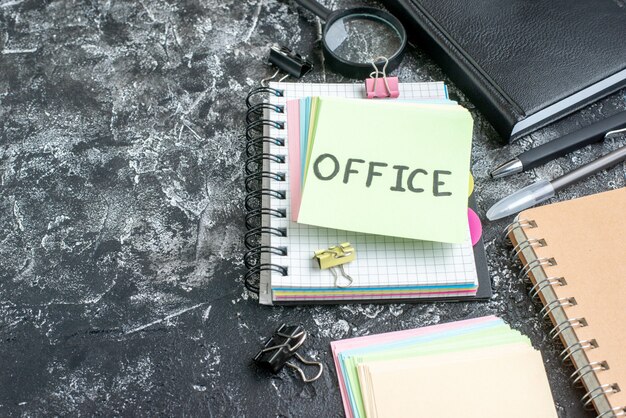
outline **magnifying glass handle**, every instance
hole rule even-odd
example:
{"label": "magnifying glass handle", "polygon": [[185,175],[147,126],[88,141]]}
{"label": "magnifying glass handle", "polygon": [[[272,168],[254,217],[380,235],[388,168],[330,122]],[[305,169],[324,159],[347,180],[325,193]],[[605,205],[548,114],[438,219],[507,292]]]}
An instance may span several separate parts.
{"label": "magnifying glass handle", "polygon": [[297,3],[325,21],[329,18],[329,15],[333,12],[321,4],[314,0],[295,0],[296,4]]}

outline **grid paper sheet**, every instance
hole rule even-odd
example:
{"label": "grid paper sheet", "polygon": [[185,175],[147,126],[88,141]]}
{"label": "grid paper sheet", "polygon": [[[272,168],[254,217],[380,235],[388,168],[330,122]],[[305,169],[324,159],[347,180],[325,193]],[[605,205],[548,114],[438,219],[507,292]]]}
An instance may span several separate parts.
{"label": "grid paper sheet", "polygon": [[[286,191],[286,200],[270,199],[271,208],[285,210],[287,214],[285,219],[270,218],[271,227],[287,229],[287,237],[271,236],[271,246],[287,247],[287,256],[271,255],[271,263],[287,267],[288,275],[284,276],[277,273],[263,272],[270,275],[271,288],[335,288],[333,275],[327,270],[319,270],[312,257],[315,250],[327,248],[343,242],[350,242],[357,251],[357,259],[345,266],[347,272],[355,279],[350,289],[387,287],[394,286],[426,286],[464,284],[478,284],[474,255],[468,228],[466,241],[461,244],[451,244],[395,238],[329,229],[292,222],[290,212],[286,115],[271,111],[269,116],[271,120],[285,122],[285,129],[269,128],[269,136],[285,139],[285,146],[270,145],[269,152],[278,155],[284,155],[286,163],[269,162],[269,171],[285,173],[286,181],[280,182],[270,180],[270,189]],[[334,96],[352,98],[364,98],[364,84],[270,83],[270,87],[284,91],[283,97],[270,96],[269,103],[285,106],[287,100],[310,96]],[[400,97],[404,99],[443,99],[447,97],[445,85],[441,82],[423,83],[400,83]],[[393,216],[393,208],[389,208],[389,212],[381,216]],[[448,296],[456,296],[452,291]],[[344,300],[352,299],[347,295]]]}

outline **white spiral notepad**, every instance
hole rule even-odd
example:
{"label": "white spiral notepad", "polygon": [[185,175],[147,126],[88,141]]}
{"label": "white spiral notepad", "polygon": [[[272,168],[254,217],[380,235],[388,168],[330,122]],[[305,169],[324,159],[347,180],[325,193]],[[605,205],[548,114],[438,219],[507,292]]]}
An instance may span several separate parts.
{"label": "white spiral notepad", "polygon": [[[269,106],[265,106],[263,116],[264,126],[263,137],[272,139],[263,142],[262,172],[274,174],[263,176],[262,193],[263,216],[258,249],[259,264],[257,268],[259,297],[262,304],[288,303],[331,303],[357,301],[436,299],[474,296],[479,283],[475,258],[468,227],[466,240],[461,244],[449,244],[364,234],[305,225],[290,221],[289,174],[287,144],[288,116],[285,112],[287,100],[311,96],[333,96],[351,98],[364,98],[364,86],[359,84],[271,83],[264,91]],[[313,258],[314,251],[327,248],[344,242],[352,243],[357,253],[357,259],[345,266],[346,270],[355,280],[348,288],[336,288],[334,276],[327,270],[320,270]],[[440,101],[447,98],[447,90],[442,82],[424,83],[400,83],[401,99]],[[381,216],[393,216],[393,208],[389,208],[389,212]]]}

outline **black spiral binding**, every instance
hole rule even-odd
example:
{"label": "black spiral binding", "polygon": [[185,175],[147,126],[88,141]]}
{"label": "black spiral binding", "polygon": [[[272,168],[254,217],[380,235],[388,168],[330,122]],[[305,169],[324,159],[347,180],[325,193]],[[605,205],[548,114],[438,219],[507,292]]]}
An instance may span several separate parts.
{"label": "black spiral binding", "polygon": [[252,292],[259,294],[259,282],[261,273],[265,271],[273,271],[283,275],[287,275],[287,267],[275,264],[262,262],[262,254],[287,255],[287,248],[267,245],[262,245],[262,236],[266,234],[283,237],[287,236],[286,228],[279,228],[263,225],[262,218],[266,216],[277,218],[286,218],[286,211],[279,209],[263,208],[262,203],[265,197],[282,200],[286,199],[286,191],[263,188],[263,180],[267,179],[281,182],[285,182],[285,173],[264,171],[264,162],[285,163],[285,155],[278,155],[264,152],[264,145],[269,144],[284,147],[285,143],[283,138],[270,137],[264,134],[264,128],[269,127],[284,129],[284,123],[263,118],[266,111],[284,113],[284,107],[261,101],[254,102],[258,97],[272,95],[279,97],[283,97],[283,91],[269,87],[263,86],[250,91],[246,98],[247,107],[245,136],[246,140],[245,157],[245,185],[246,193],[244,205],[246,213],[245,218],[246,232],[244,240],[247,251],[244,256],[244,263],[247,269],[244,278],[245,288]]}

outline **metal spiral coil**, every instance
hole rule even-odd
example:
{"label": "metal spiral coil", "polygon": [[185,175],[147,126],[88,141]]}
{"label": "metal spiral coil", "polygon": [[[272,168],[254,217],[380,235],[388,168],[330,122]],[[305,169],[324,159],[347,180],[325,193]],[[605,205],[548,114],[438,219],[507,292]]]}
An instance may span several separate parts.
{"label": "metal spiral coil", "polygon": [[511,254],[511,258],[513,259],[517,258],[522,251],[527,248],[538,247],[543,247],[548,245],[545,239],[540,239],[532,238],[526,240],[519,243],[512,249]]}
{"label": "metal spiral coil", "polygon": [[557,264],[556,260],[553,258],[547,258],[539,258],[531,261],[523,265],[518,277],[520,280],[526,277],[524,280],[527,282],[531,282],[529,276],[535,268],[543,266],[553,266]]}
{"label": "metal spiral coil", "polygon": [[271,104],[265,102],[261,102],[254,105],[249,108],[246,113],[246,123],[250,124],[260,117],[262,117],[264,111],[269,110],[273,111],[277,113],[284,113],[284,106]]}
{"label": "metal spiral coil", "polygon": [[582,378],[589,373],[594,373],[600,371],[608,370],[610,365],[605,361],[596,361],[584,365],[575,370],[570,376],[570,380],[571,379],[574,386],[582,386]]}
{"label": "metal spiral coil", "polygon": [[246,98],[246,105],[248,109],[254,106],[252,100],[255,96],[259,96],[266,97],[267,94],[272,94],[278,97],[283,97],[284,93],[283,90],[271,88],[271,87],[264,86],[256,88],[250,91]]}
{"label": "metal spiral coil", "polygon": [[607,395],[613,393],[618,393],[621,389],[617,383],[613,383],[609,384],[604,384],[594,388],[590,390],[581,398],[581,402],[583,402],[583,407],[586,409],[592,409],[593,401],[598,397],[603,395]]}
{"label": "metal spiral coil", "polygon": [[563,364],[568,360],[570,360],[572,355],[577,352],[580,351],[598,348],[598,344],[595,339],[586,340],[578,341],[570,345],[563,350],[560,354],[561,360]]}
{"label": "metal spiral coil", "polygon": [[621,406],[623,407],[616,407],[611,409],[611,410],[603,412],[603,413],[597,416],[597,418],[614,418],[626,416],[626,406]]}
{"label": "metal spiral coil", "polygon": [[[526,236],[525,240],[518,242],[511,251],[511,258],[514,260],[521,257],[523,251],[529,249],[534,253],[534,260],[523,259],[527,261],[522,267],[518,279],[523,279],[531,285],[530,274],[536,279],[528,291],[532,301],[537,301],[546,289],[556,286],[567,286],[566,278],[551,276],[546,273],[546,268],[557,265],[557,259],[549,257],[538,257],[533,248],[545,247],[548,245],[545,239]],[[589,326],[585,317],[570,318],[557,324],[552,313],[556,308],[564,308],[577,305],[575,297],[563,297],[551,301],[545,304],[540,311],[542,319],[547,320],[551,318],[555,325],[548,334],[553,339],[558,338],[565,330]],[[584,379],[590,372],[594,374],[609,369],[607,361],[595,361],[578,367],[570,376],[573,386],[582,385]],[[565,347],[560,354],[562,363],[571,362],[576,353],[598,348],[600,344],[594,339],[588,339],[574,342]],[[585,408],[590,408],[598,397],[621,391],[617,384],[605,384],[589,390],[581,400]],[[511,234],[518,229],[537,228],[537,224],[534,220],[522,219],[508,225],[505,229],[507,235]],[[626,408],[618,407],[602,413],[596,418],[626,416]],[[546,277],[539,280],[534,274],[536,268],[542,269]]]}
{"label": "metal spiral coil", "polygon": [[573,306],[577,305],[576,299],[572,297],[559,298],[561,299],[554,300],[549,303],[542,308],[539,314],[541,315],[542,319],[547,320],[551,314],[553,310],[557,307]]}
{"label": "metal spiral coil", "polygon": [[286,211],[283,209],[261,208],[259,207],[246,212],[245,218],[245,222],[247,230],[251,230],[261,226],[261,220],[263,215],[267,215],[272,216],[276,218],[286,218]]}
{"label": "metal spiral coil", "polygon": [[507,236],[517,229],[524,228],[535,228],[537,227],[537,223],[533,220],[525,219],[521,219],[511,223],[505,227],[504,233],[505,237]]}
{"label": "metal spiral coil", "polygon": [[578,318],[570,318],[558,324],[554,327],[552,329],[549,333],[550,338],[555,339],[560,336],[561,333],[567,329],[578,327],[584,327],[588,326],[588,321],[583,317]]}
{"label": "metal spiral coil", "polygon": [[265,246],[261,245],[253,248],[244,254],[244,263],[247,268],[252,268],[260,264],[260,260],[258,259],[261,253],[276,254],[274,255],[285,256],[289,253],[286,247],[281,247]]}
{"label": "metal spiral coil", "polygon": [[264,255],[287,256],[287,248],[267,245],[262,236],[272,235],[284,238],[287,234],[286,229],[263,225],[263,217],[280,218],[286,218],[286,211],[282,209],[275,209],[263,206],[264,199],[286,199],[286,190],[276,190],[264,187],[263,181],[284,182],[286,177],[285,172],[275,172],[267,171],[267,163],[274,163],[283,164],[287,161],[285,155],[268,153],[263,149],[267,145],[285,147],[285,138],[273,137],[265,134],[265,128],[284,129],[284,123],[264,118],[267,112],[284,113],[284,106],[267,103],[264,99],[271,95],[278,97],[283,97],[284,91],[265,86],[252,89],[246,97],[247,110],[246,114],[245,141],[244,182],[246,193],[244,200],[246,233],[244,237],[244,241],[247,251],[244,255],[244,264],[247,270],[244,276],[244,283],[247,290],[259,294],[259,281],[261,273],[268,271],[286,275],[287,267],[262,261]]}
{"label": "metal spiral coil", "polygon": [[566,280],[562,277],[549,277],[542,280],[536,282],[529,290],[529,294],[532,300],[536,302],[540,300],[539,296],[545,287],[551,287],[556,285],[563,286],[567,285]]}

